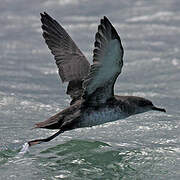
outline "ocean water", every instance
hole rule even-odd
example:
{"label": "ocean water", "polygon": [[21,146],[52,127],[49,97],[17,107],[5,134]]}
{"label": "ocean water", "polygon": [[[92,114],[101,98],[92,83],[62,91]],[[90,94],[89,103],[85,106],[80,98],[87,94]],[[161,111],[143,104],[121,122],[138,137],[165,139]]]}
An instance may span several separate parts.
{"label": "ocean water", "polygon": [[[180,180],[180,73],[180,0],[130,0],[122,1],[116,0],[112,1],[106,0],[97,1],[77,0],[47,0],[43,1],[7,0],[1,0],[0,11],[0,180],[10,180],[39,179],[43,180],[56,179],[104,179],[167,180]],[[57,74],[57,69],[53,58],[42,37],[40,18],[39,13],[44,11],[48,13],[62,24],[89,60],[92,63],[92,55],[94,38],[100,18],[107,16],[120,34],[125,52],[123,70],[116,83],[115,92],[119,95],[133,95],[145,97],[153,101],[156,106],[166,108],[167,113],[155,112],[148,112],[110,123],[90,128],[84,128],[66,132],[50,142],[31,147],[25,154],[19,153],[24,143],[30,140],[49,136],[56,131],[32,129],[33,125],[48,118],[68,106],[70,99],[65,95],[66,89],[66,84],[62,84]]]}

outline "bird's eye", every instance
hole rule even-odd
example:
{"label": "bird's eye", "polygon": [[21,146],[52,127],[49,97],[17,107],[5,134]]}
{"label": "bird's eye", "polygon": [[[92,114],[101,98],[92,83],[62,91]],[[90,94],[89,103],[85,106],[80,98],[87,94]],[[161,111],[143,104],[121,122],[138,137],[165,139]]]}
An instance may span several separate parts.
{"label": "bird's eye", "polygon": [[147,104],[143,101],[142,100],[139,104],[139,106],[145,106]]}
{"label": "bird's eye", "polygon": [[152,104],[152,102],[148,101],[140,101],[139,104],[139,106],[143,107],[146,106],[151,106]]}

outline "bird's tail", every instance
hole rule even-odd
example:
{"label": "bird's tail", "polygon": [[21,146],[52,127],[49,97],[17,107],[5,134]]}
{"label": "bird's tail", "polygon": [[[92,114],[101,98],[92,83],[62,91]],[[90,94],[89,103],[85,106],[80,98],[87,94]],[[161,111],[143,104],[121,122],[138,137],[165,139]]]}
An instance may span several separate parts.
{"label": "bird's tail", "polygon": [[60,130],[51,136],[47,138],[43,139],[39,139],[33,140],[28,142],[29,146],[31,146],[45,142],[49,142],[50,141],[56,137],[60,134],[64,132],[60,129]]}

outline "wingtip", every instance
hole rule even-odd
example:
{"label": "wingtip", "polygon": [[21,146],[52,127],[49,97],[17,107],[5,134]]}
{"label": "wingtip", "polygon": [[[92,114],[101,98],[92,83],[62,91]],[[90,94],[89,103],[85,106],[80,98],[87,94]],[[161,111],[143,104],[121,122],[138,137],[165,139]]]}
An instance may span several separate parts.
{"label": "wingtip", "polygon": [[111,23],[109,19],[108,20],[107,16],[104,16],[104,20],[106,24],[107,23],[111,25]]}
{"label": "wingtip", "polygon": [[45,15],[42,13],[40,13],[41,18]]}
{"label": "wingtip", "polygon": [[103,16],[100,20],[101,21],[107,20],[108,19],[107,16]]}
{"label": "wingtip", "polygon": [[44,11],[45,12],[41,13],[40,14],[43,19],[44,17],[47,18],[51,18],[49,14]]}
{"label": "wingtip", "polygon": [[40,13],[41,18],[41,22],[43,22],[43,21],[46,17],[47,16],[43,13]]}
{"label": "wingtip", "polygon": [[102,25],[105,25],[110,24],[111,26],[111,23],[109,19],[108,20],[107,16],[103,16],[103,17],[100,21],[101,26]]}
{"label": "wingtip", "polygon": [[104,16],[104,19],[108,19],[107,16]]}
{"label": "wingtip", "polygon": [[49,16],[45,11],[44,10],[44,15]]}
{"label": "wingtip", "polygon": [[39,14],[43,16],[48,14],[44,11],[45,12],[42,12]]}

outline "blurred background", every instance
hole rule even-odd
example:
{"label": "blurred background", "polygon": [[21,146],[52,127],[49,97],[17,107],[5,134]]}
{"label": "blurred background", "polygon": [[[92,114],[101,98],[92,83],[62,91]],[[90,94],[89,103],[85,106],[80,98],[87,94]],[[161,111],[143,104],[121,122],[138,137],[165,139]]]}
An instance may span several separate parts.
{"label": "blurred background", "polygon": [[[107,0],[38,0],[34,1],[16,0],[0,0],[0,169],[1,179],[103,179],[167,179],[180,180],[180,127],[180,39],[180,0],[175,0],[115,0],[111,1]],[[145,97],[153,101],[158,106],[166,109],[168,113],[149,112],[137,115],[118,121],[91,128],[79,129],[64,133],[49,143],[35,146],[29,149],[28,153],[20,156],[18,153],[25,142],[32,139],[51,135],[55,131],[32,129],[33,125],[48,118],[68,106],[70,99],[65,95],[66,89],[66,84],[62,84],[57,74],[57,69],[53,57],[47,47],[42,36],[40,17],[39,13],[44,11],[48,13],[64,27],[91,63],[94,43],[94,38],[100,19],[104,16],[108,17],[120,35],[125,52],[123,70],[116,83],[115,92],[119,95],[133,95]]]}

